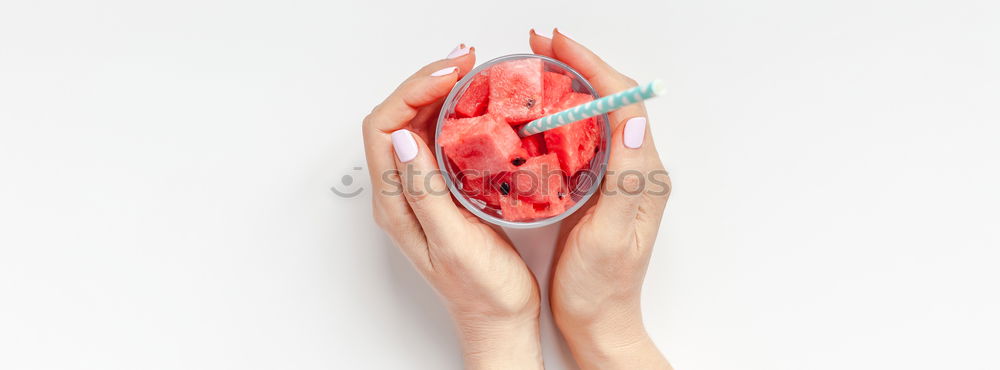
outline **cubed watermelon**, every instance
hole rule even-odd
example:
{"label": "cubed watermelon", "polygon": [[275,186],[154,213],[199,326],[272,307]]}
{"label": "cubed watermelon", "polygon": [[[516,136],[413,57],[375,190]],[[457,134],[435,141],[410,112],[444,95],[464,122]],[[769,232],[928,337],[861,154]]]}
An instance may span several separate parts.
{"label": "cubed watermelon", "polygon": [[542,103],[543,95],[543,63],[541,59],[531,58],[504,62],[494,65],[490,71],[488,112],[503,117],[511,124],[527,122],[543,115]]}
{"label": "cubed watermelon", "polygon": [[502,196],[500,204],[501,212],[501,217],[506,220],[515,221],[528,221],[550,217],[558,215],[566,209],[564,202],[554,203],[533,203],[519,198],[515,196]]}
{"label": "cubed watermelon", "polygon": [[560,203],[566,194],[564,183],[564,173],[561,168],[556,154],[552,153],[529,158],[521,165],[512,170],[509,181],[511,190],[522,199],[534,203]]}
{"label": "cubed watermelon", "polygon": [[495,208],[500,208],[500,193],[497,186],[494,182],[495,176],[474,177],[468,176],[461,176],[462,186],[463,192],[470,197],[484,201],[488,205]]}
{"label": "cubed watermelon", "polygon": [[548,152],[545,146],[544,136],[541,134],[537,134],[522,138],[521,137],[522,146],[525,150],[527,156],[532,157],[542,155]]}
{"label": "cubed watermelon", "polygon": [[543,75],[543,99],[542,101],[543,109],[555,106],[568,93],[572,92],[572,78],[562,73],[547,71]]}
{"label": "cubed watermelon", "polygon": [[[571,176],[581,169],[586,168],[595,154],[599,136],[598,128],[596,119],[592,117],[552,129],[542,133],[548,152],[557,155],[564,171]],[[569,93],[555,106],[550,109],[546,114],[555,113],[593,100],[592,95],[579,93]]]}
{"label": "cubed watermelon", "polygon": [[520,139],[514,130],[500,118],[492,115],[485,115],[476,117],[453,119],[446,119],[442,128],[439,142],[445,154],[462,170],[468,175],[475,177],[474,173],[497,173],[508,171],[512,160],[523,152]]}
{"label": "cubed watermelon", "polygon": [[489,96],[489,70],[485,70],[473,77],[471,82],[457,102],[454,110],[460,115],[467,117],[473,117],[482,115],[487,111]]}

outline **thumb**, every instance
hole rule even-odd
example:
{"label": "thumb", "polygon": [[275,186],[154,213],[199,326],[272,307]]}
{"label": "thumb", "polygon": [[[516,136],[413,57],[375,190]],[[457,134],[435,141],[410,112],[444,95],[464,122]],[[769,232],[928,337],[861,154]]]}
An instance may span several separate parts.
{"label": "thumb", "polygon": [[446,232],[465,222],[464,217],[453,202],[442,173],[437,166],[436,160],[427,146],[425,141],[406,129],[401,129],[391,133],[391,140],[395,154],[395,164],[400,176],[400,181],[406,201],[421,225],[424,232],[429,241],[442,238]]}
{"label": "thumb", "polygon": [[[613,228],[625,228],[632,225],[639,215],[640,209],[651,205],[647,196],[648,190],[652,189],[655,170],[662,167],[652,141],[646,117],[636,116],[626,119],[622,124],[616,125],[613,133],[607,172],[603,184],[603,191],[595,207],[593,217],[600,225],[607,225]],[[660,202],[652,202],[653,206]]]}

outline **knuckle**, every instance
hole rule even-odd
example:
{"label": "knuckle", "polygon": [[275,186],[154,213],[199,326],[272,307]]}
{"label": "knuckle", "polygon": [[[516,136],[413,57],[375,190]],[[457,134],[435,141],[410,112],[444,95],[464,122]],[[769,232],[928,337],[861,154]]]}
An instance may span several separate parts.
{"label": "knuckle", "polygon": [[642,190],[643,181],[637,176],[625,176],[620,178],[620,186],[621,190],[628,193],[634,193],[638,192]]}
{"label": "knuckle", "polygon": [[375,121],[383,109],[381,104],[375,106],[369,114],[365,116],[362,122],[362,126],[366,129],[369,129],[374,126]]}
{"label": "knuckle", "polygon": [[[638,170],[631,169],[615,173],[607,178],[611,181],[610,187],[614,190],[616,194],[628,196],[641,193],[647,185],[647,179],[646,177],[648,174]],[[641,168],[639,167],[626,167],[629,168]]]}
{"label": "knuckle", "polygon": [[425,207],[428,201],[431,196],[431,193],[421,188],[413,189],[407,192],[407,197],[412,208],[416,209]]}
{"label": "knuckle", "polygon": [[620,233],[622,232],[610,233],[605,232],[603,233],[595,233],[589,239],[595,247],[591,250],[593,260],[598,261],[602,273],[608,275],[613,275],[622,271],[628,271],[634,263],[636,247],[634,244],[635,239],[631,233]]}
{"label": "knuckle", "polygon": [[372,125],[370,116],[367,116],[363,119],[362,124],[362,131],[363,133],[368,131],[371,129]]}
{"label": "knuckle", "polygon": [[364,121],[367,122],[371,122],[374,118],[376,116],[384,109],[383,107],[384,103],[380,103],[372,108],[372,109],[369,113],[365,118]]}

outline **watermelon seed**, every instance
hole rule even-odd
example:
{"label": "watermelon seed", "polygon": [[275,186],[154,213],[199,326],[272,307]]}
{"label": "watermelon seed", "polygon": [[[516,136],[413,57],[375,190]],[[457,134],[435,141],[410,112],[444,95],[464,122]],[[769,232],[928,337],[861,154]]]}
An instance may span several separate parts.
{"label": "watermelon seed", "polygon": [[526,161],[524,158],[518,157],[514,159],[513,159],[511,163],[515,166],[520,166],[526,162]]}
{"label": "watermelon seed", "polygon": [[536,100],[532,98],[527,98],[527,101],[526,106],[529,108],[533,107],[536,103]]}
{"label": "watermelon seed", "polygon": [[510,186],[507,182],[503,182],[500,186],[500,188],[501,194],[506,195],[508,195],[510,191]]}
{"label": "watermelon seed", "polygon": [[566,193],[560,192],[558,194],[558,199],[562,200],[564,198],[565,194]]}

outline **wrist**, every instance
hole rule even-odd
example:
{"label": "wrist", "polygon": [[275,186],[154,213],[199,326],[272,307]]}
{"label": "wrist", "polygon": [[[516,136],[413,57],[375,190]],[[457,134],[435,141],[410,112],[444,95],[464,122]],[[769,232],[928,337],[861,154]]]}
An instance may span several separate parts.
{"label": "wrist", "polygon": [[459,320],[458,327],[465,365],[465,369],[506,369],[510,368],[525,369],[542,369],[542,364],[538,320],[537,314],[532,317],[507,318],[499,320],[484,319],[472,320]]}
{"label": "wrist", "polygon": [[670,369],[669,365],[646,331],[641,319],[641,313],[636,310],[632,312],[608,313],[601,316],[575,320],[556,317],[556,321],[575,359],[583,369]]}
{"label": "wrist", "polygon": [[645,336],[623,340],[619,338],[591,338],[585,342],[577,341],[569,344],[574,357],[582,369],[672,369],[655,344],[649,336]]}

